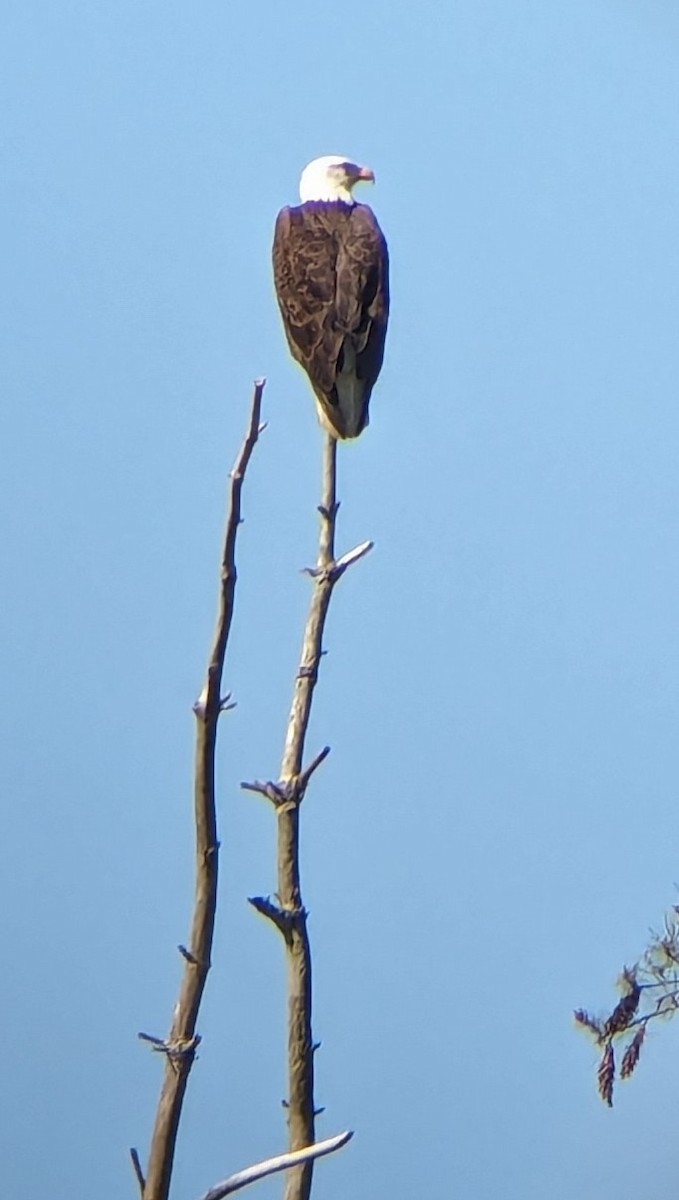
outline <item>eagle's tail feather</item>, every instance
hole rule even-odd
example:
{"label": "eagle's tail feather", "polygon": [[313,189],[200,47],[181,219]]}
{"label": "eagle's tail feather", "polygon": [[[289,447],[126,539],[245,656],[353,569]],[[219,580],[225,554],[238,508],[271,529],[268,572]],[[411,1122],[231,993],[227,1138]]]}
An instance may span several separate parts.
{"label": "eagle's tail feather", "polygon": [[335,425],[334,434],[342,438],[353,438],[359,435],[368,422],[367,404],[365,397],[365,381],[358,377],[356,369],[356,352],[351,337],[346,337],[339,356],[332,398],[335,402],[331,407],[325,409],[325,417],[330,423]]}

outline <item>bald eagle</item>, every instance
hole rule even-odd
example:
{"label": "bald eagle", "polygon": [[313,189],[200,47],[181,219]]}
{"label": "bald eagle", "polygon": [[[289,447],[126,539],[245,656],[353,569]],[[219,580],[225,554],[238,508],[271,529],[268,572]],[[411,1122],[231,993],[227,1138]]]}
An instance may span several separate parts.
{"label": "bald eagle", "polygon": [[358,181],[374,181],[373,171],[341,156],[324,156],[309,163],[300,176],[300,206],[283,208],[276,219],[273,247],[273,268],[275,288],[290,352],[307,373],[314,393],[320,422],[334,438],[356,438],[368,423],[369,398],[382,366],[389,308],[388,255],[386,241],[370,207],[353,201],[352,189]]}

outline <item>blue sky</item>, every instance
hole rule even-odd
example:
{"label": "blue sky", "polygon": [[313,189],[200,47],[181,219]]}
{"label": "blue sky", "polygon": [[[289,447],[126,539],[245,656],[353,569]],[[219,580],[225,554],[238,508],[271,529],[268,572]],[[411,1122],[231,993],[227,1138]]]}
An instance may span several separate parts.
{"label": "blue sky", "polygon": [[[219,758],[222,889],[216,948],[176,1168],[174,1196],[190,1199],[228,1172],[284,1147],[283,977],[280,945],[244,897],[274,890],[273,816],[237,782],[276,774],[309,587],[298,570],[313,558],[321,439],[305,380],[287,355],[273,299],[268,254],[276,210],[295,199],[299,170],[315,154],[342,152],[375,168],[374,206],[392,248],[393,306],[387,357],[365,436],[340,452],[340,550],[371,536],[377,549],[344,579],[334,599],[309,748],[334,747],[303,806],[304,891],[315,953],[319,1134],[355,1128],[352,1146],[317,1168],[317,1196],[591,1200],[673,1196],[679,1049],[673,1027],[652,1033],[637,1075],[609,1113],[594,1095],[594,1051],[571,1027],[573,1006],[607,1007],[619,967],[634,959],[676,895],[679,769],[677,282],[679,13],[661,0],[464,0],[350,7],[317,3],[23,2],[2,15],[0,90],[5,117],[2,461],[3,481],[2,791],[6,798],[0,886],[4,949],[3,1182],[7,1193],[113,1197],[135,1194],[126,1147],[146,1148],[160,1079],[159,1064],[134,1035],[167,1029],[190,912],[192,713],[212,627],[226,476],[242,434],[253,377],[265,374],[267,430],[249,474],[239,552],[240,585],[227,677],[239,706],[222,726]],[[275,1180],[258,1186],[263,1200],[281,1193]]]}

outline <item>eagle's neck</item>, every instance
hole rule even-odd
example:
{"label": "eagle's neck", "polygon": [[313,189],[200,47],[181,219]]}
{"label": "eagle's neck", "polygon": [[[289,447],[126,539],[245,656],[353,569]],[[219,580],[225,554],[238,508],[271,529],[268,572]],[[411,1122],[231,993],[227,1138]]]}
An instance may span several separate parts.
{"label": "eagle's neck", "polygon": [[356,203],[348,187],[330,181],[308,189],[300,188],[300,196],[303,203],[318,201],[329,203],[341,203],[352,207]]}

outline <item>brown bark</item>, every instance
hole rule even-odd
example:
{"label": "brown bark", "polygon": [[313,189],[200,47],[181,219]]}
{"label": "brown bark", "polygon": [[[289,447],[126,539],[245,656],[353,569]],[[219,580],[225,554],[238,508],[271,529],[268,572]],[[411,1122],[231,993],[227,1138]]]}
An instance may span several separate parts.
{"label": "brown bark", "polygon": [[188,949],[180,946],[185,965],[169,1034],[165,1040],[141,1035],[165,1056],[165,1069],[153,1130],[145,1180],[135,1151],[133,1160],[143,1200],[168,1200],[178,1127],[188,1078],[200,1039],[195,1031],[199,1009],[210,965],[217,897],[218,853],[215,801],[215,752],[219,715],[229,706],[229,697],[221,694],[224,660],[233,614],[236,581],[235,544],[241,517],[241,494],[244,477],[260,431],[260,417],[264,379],[255,383],[247,433],[230,475],[228,512],[221,563],[218,612],[203,689],[194,707],[196,730],[194,785],[195,845],[195,898]]}

